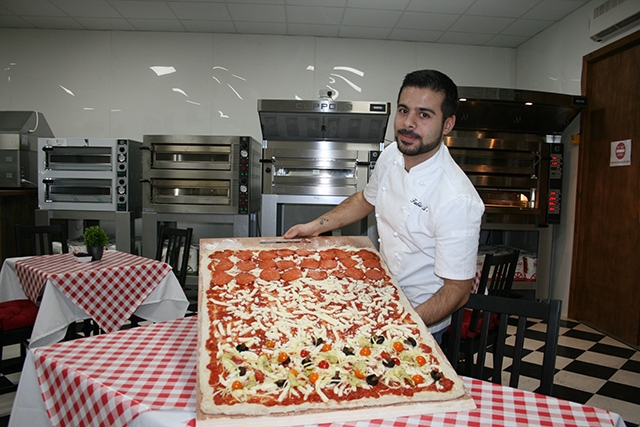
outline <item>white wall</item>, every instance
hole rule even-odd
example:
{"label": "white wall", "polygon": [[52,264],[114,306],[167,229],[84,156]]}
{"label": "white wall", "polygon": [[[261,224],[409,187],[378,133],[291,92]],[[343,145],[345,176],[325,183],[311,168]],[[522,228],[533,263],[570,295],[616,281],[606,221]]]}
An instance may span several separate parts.
{"label": "white wall", "polygon": [[[0,110],[37,110],[43,113],[56,137],[121,137],[139,139],[146,134],[190,134],[249,135],[261,140],[256,100],[263,98],[317,99],[321,88],[331,87],[339,93],[337,99],[395,102],[403,75],[418,68],[437,68],[450,75],[459,85],[513,87],[515,80],[515,49],[421,43],[302,37],[184,33],[159,33],[0,29]],[[151,66],[174,66],[176,73],[158,76],[151,70]],[[336,67],[349,67],[359,72],[354,72]]]}
{"label": "white wall", "polygon": [[[522,45],[517,49],[516,88],[581,95],[582,57],[640,29],[640,24],[600,43],[594,41],[589,38],[589,20],[592,10],[601,4],[603,0],[593,0],[558,23]],[[576,201],[577,173],[579,146],[570,144],[570,136],[580,132],[580,116],[564,131],[562,143],[565,143],[561,225],[554,227],[554,234],[550,297],[563,300],[563,314],[567,314],[571,269]]]}

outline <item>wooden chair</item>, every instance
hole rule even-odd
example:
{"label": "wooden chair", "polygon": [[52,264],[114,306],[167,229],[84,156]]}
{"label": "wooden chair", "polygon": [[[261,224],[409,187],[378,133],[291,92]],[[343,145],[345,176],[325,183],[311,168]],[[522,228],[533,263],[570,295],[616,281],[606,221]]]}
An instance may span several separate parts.
{"label": "wooden chair", "polygon": [[69,253],[67,238],[67,229],[66,224],[56,224],[41,226],[23,225],[17,224],[15,227],[17,252],[18,256],[39,255],[48,255],[54,253],[53,242],[56,241],[60,242],[62,247],[62,253]]}
{"label": "wooden chair", "polygon": [[[543,301],[511,298],[480,294],[471,294],[469,300],[465,306],[453,314],[447,356],[455,369],[458,370],[460,360],[459,356],[463,314],[465,309],[477,310],[481,313],[482,321],[476,360],[464,360],[465,364],[472,367],[470,376],[480,379],[487,379],[484,369],[491,369],[490,377],[494,383],[501,384],[503,359],[505,354],[508,322],[510,317],[517,319],[517,325],[512,364],[510,368],[510,379],[509,386],[517,388],[520,376],[521,361],[523,353],[525,333],[527,326],[527,319],[534,319],[541,320],[547,324],[542,368],[540,378],[540,387],[536,391],[543,394],[551,395],[555,370],[555,364],[558,339],[561,304],[560,300]],[[492,347],[493,355],[493,368],[485,368],[485,362],[489,344],[490,328],[490,317],[494,314],[499,315],[499,323]]]}

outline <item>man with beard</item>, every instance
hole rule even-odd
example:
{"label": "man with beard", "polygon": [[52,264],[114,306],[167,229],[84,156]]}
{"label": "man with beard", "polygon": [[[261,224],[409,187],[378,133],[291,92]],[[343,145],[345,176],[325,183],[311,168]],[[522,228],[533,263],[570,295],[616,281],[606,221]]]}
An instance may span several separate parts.
{"label": "man with beard", "polygon": [[394,126],[396,141],[388,145],[380,155],[370,180],[363,191],[353,195],[325,214],[310,222],[293,226],[282,236],[287,238],[316,236],[360,220],[375,210],[381,253],[390,270],[414,307],[439,343],[450,321],[450,315],[465,304],[469,297],[475,272],[481,220],[484,210],[484,204],[466,175],[453,160],[442,138],[455,126],[458,100],[457,87],[449,77],[435,70],[419,70],[406,75],[400,88]]}

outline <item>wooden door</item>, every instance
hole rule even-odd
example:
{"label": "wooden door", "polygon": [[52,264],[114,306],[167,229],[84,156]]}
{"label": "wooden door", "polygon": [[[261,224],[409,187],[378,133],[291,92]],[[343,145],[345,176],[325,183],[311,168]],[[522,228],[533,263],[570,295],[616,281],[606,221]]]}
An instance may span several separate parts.
{"label": "wooden door", "polygon": [[[635,345],[640,345],[640,31],[583,57],[583,93],[588,99],[588,105],[581,115],[581,135],[578,172],[576,219],[568,315],[572,318],[581,320]],[[632,139],[631,166],[610,167],[611,142]]]}

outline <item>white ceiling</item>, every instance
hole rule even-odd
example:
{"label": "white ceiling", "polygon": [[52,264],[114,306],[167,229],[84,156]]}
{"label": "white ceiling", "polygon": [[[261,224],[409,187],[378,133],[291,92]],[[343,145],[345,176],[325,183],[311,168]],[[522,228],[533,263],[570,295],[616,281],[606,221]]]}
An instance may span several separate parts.
{"label": "white ceiling", "polygon": [[515,48],[591,0],[0,0],[0,28],[186,32],[257,34],[354,38],[427,42]]}

